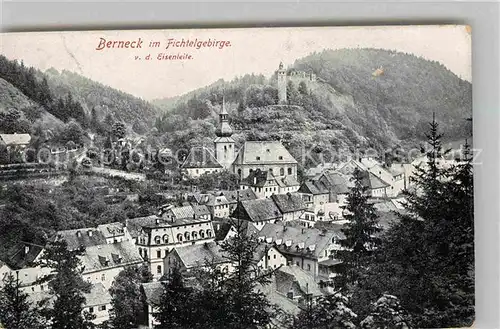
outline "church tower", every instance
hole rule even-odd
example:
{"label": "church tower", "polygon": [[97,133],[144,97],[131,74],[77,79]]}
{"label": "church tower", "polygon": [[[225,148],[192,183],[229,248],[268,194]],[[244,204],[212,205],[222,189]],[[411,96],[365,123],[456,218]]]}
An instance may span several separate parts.
{"label": "church tower", "polygon": [[287,84],[286,69],[285,71],[282,61],[281,63],[280,61],[279,68],[276,73],[277,73],[278,87],[278,94],[279,104],[286,104],[287,102]]}
{"label": "church tower", "polygon": [[235,158],[235,142],[232,138],[233,131],[229,124],[228,119],[228,114],[225,108],[225,102],[223,97],[223,102],[221,111],[219,115],[220,122],[218,127],[216,131],[216,139],[214,140],[215,156],[217,160],[225,169],[230,170],[232,165]]}

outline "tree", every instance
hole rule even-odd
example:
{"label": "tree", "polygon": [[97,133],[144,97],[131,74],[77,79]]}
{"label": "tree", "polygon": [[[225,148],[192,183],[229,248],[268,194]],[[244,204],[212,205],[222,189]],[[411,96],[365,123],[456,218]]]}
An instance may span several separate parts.
{"label": "tree", "polygon": [[118,329],[132,329],[146,322],[147,313],[147,308],[141,290],[141,284],[151,281],[153,277],[149,270],[145,265],[138,267],[127,267],[118,274],[113,283],[110,289],[112,310],[110,317],[113,327]]}
{"label": "tree", "polygon": [[302,95],[308,95],[308,90],[307,85],[305,81],[301,81],[299,84],[298,89],[299,94]]}
{"label": "tree", "polygon": [[373,253],[379,244],[380,238],[377,236],[380,231],[378,224],[378,217],[373,206],[368,203],[368,188],[363,184],[366,173],[362,172],[356,168],[353,174],[353,179],[354,184],[347,198],[346,214],[345,218],[348,222],[342,230],[345,235],[345,239],[340,242],[343,249],[338,253],[339,258],[343,263],[342,267],[343,275],[339,278],[343,287],[346,284],[354,284],[357,280],[359,272],[365,258]]}
{"label": "tree", "polygon": [[361,328],[372,329],[408,329],[409,327],[406,313],[401,306],[397,297],[385,294],[371,305],[372,310],[369,316],[360,322]]}
{"label": "tree", "polygon": [[318,298],[318,300],[314,301],[308,300],[305,308],[301,310],[290,327],[290,329],[309,329],[311,328],[318,329],[355,328],[354,322],[357,316],[347,305],[348,303],[348,299],[340,293],[333,294]]}
{"label": "tree", "polygon": [[20,290],[21,283],[11,272],[4,278],[2,287],[0,290],[0,309],[2,310],[0,313],[0,325],[10,329],[20,329],[29,328],[31,329],[44,328],[40,314],[33,304],[28,301],[29,295],[26,293]]}
{"label": "tree", "polygon": [[115,139],[121,139],[125,137],[126,133],[126,128],[124,123],[120,122],[115,122],[112,126],[112,134]]}
{"label": "tree", "polygon": [[93,316],[87,312],[83,312],[83,307],[85,303],[85,298],[84,294],[90,292],[91,284],[83,280],[81,274],[83,270],[78,256],[84,253],[80,250],[68,250],[67,244],[65,240],[50,242],[47,246],[40,262],[41,265],[49,268],[53,271],[41,281],[48,281],[49,291],[54,298],[53,306],[49,309],[47,313],[51,322],[51,329],[87,329],[92,327],[91,321]]}
{"label": "tree", "polygon": [[[185,286],[183,278],[178,268],[175,266],[169,277],[167,282],[163,283],[163,292],[160,298],[160,302],[158,306],[158,313],[156,314],[156,318],[159,323],[157,327],[159,329],[189,329],[195,327],[191,325],[196,319],[192,314],[196,306],[193,300],[193,294],[191,290]],[[200,309],[200,313],[204,312]]]}

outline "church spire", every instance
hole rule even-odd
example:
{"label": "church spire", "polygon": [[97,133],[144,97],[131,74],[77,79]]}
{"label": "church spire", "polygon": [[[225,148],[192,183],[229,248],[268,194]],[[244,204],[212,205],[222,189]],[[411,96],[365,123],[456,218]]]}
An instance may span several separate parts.
{"label": "church spire", "polygon": [[216,136],[221,137],[229,137],[232,135],[233,131],[229,124],[228,119],[228,113],[225,107],[225,97],[223,96],[221,112],[220,111],[219,118],[220,120],[219,127],[216,131]]}

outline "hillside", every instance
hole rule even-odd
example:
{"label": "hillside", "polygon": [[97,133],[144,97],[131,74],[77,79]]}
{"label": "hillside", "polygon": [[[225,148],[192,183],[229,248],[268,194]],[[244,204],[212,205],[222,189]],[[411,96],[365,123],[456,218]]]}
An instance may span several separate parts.
{"label": "hillside", "polygon": [[[141,99],[99,83],[75,73],[63,70],[61,73],[52,68],[48,70],[44,73],[47,78],[49,86],[54,94],[58,97],[63,97],[69,93],[72,93],[74,99],[80,102],[88,116],[91,116],[91,111],[94,107],[97,115],[101,120],[110,114],[117,121],[121,121],[134,127],[139,125],[152,126],[155,118],[158,113],[158,109],[153,105]],[[139,134],[143,131],[135,131]]]}
{"label": "hillside", "polygon": [[430,61],[411,55],[392,51],[372,49],[345,49],[341,50],[326,50],[297,60],[290,69],[315,73],[317,81],[309,83],[305,87],[293,82],[288,91],[289,105],[277,105],[277,90],[276,77],[267,78],[250,74],[227,82],[221,81],[183,96],[170,105],[169,111],[157,120],[156,125],[160,132],[168,133],[167,144],[175,149],[188,147],[195,143],[209,143],[213,138],[223,94],[233,127],[237,130],[235,135],[237,142],[246,139],[281,139],[296,157],[301,157],[306,149],[314,148],[313,156],[325,156],[358,147],[362,149],[373,148],[381,151],[398,146],[408,149],[417,146],[424,139],[428,124],[434,111],[446,140],[460,140],[471,135],[470,122],[464,120],[472,115],[472,88],[470,83],[459,78],[439,63]]}

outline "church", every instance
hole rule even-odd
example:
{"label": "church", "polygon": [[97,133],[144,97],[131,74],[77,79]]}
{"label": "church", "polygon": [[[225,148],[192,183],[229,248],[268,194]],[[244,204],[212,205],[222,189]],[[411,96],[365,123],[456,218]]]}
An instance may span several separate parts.
{"label": "church", "polygon": [[181,167],[181,169],[185,177],[194,178],[206,173],[219,172],[223,170],[227,170],[238,175],[241,181],[246,180],[254,171],[266,172],[270,174],[267,176],[285,183],[289,185],[287,191],[292,191],[298,186],[297,177],[297,171],[298,163],[283,145],[280,141],[245,141],[241,147],[237,150],[236,143],[232,137],[233,131],[229,123],[228,114],[223,100],[222,108],[219,117],[219,126],[216,131],[216,135],[213,151],[207,148],[201,147],[193,148]]}

